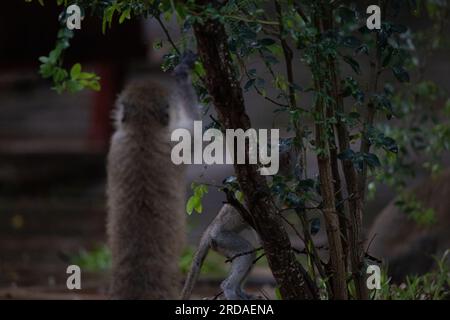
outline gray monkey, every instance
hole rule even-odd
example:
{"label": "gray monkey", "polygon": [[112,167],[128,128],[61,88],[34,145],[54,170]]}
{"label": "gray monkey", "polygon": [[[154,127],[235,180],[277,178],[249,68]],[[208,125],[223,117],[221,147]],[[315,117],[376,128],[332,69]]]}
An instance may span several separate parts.
{"label": "gray monkey", "polygon": [[[254,245],[260,241],[255,230],[244,219],[235,207],[229,204],[224,204],[217,215],[204,232],[202,236],[184,285],[182,292],[181,298],[185,300],[190,298],[192,292],[201,270],[202,265],[210,249],[231,260],[231,268],[227,277],[220,285],[226,300],[248,300],[257,298],[245,292],[243,288],[245,281],[252,269],[254,261],[256,257],[256,249]],[[292,174],[298,174],[298,156],[293,147],[291,147],[292,139],[282,139],[280,143],[280,169],[279,174],[285,176]],[[240,234],[244,231],[249,231],[245,237]]]}

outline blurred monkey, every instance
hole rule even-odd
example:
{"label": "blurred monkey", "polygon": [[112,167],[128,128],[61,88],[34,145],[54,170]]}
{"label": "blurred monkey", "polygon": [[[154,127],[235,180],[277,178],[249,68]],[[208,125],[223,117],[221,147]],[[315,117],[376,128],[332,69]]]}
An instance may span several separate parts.
{"label": "blurred monkey", "polygon": [[421,226],[395,205],[395,199],[379,214],[372,226],[367,240],[372,242],[369,248],[369,254],[375,257],[384,259],[388,266],[388,273],[394,282],[401,282],[409,275],[419,275],[428,272],[435,264],[434,256],[440,258],[446,250],[450,248],[450,169],[434,178],[430,178],[420,184],[415,188],[411,189],[418,202],[422,204],[424,208],[432,208],[435,213],[436,222],[428,226]]}
{"label": "blurred monkey", "polygon": [[185,194],[184,167],[174,165],[171,160],[171,152],[172,144],[170,140],[171,130],[180,127],[189,127],[198,116],[196,96],[190,81],[189,72],[195,61],[193,54],[186,54],[174,71],[175,82],[171,87],[163,86],[161,83],[147,80],[134,82],[127,86],[118,98],[115,114],[115,132],[112,138],[107,162],[107,195],[108,215],[107,230],[112,256],[112,268],[110,293],[111,299],[174,299],[179,297],[180,272],[178,264],[185,238]]}

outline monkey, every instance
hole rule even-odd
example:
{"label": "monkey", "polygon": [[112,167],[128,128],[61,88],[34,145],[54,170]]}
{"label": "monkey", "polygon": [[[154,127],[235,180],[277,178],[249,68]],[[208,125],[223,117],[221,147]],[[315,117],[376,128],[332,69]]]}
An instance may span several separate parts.
{"label": "monkey", "polygon": [[[185,281],[181,296],[182,301],[189,299],[199,275],[204,261],[210,249],[231,260],[231,269],[226,279],[222,281],[220,286],[226,299],[229,300],[251,300],[257,297],[247,293],[243,290],[243,286],[252,269],[256,255],[256,249],[255,244],[259,243],[259,239],[255,230],[243,218],[236,208],[229,204],[224,204],[217,215],[205,230],[193,258],[192,264]],[[287,177],[292,174],[298,175],[300,169],[297,161],[299,156],[295,149],[291,147],[292,138],[286,138],[280,140],[280,168],[279,175]],[[240,234],[247,230],[246,237]]]}
{"label": "monkey", "polygon": [[388,266],[388,273],[394,283],[400,283],[405,280],[407,275],[421,275],[431,270],[435,263],[434,256],[439,257],[450,247],[450,170],[448,169],[437,176],[420,183],[417,187],[408,189],[425,209],[430,208],[434,210],[436,222],[428,226],[420,225],[399,208],[395,203],[395,199],[379,214],[369,231],[368,239],[371,243],[368,250],[370,255],[384,259]]}
{"label": "monkey", "polygon": [[115,131],[111,139],[107,162],[107,234],[112,256],[110,295],[111,299],[179,299],[180,272],[178,264],[184,244],[185,232],[184,198],[185,192],[185,167],[172,164],[170,131],[181,126],[189,127],[198,116],[198,106],[195,93],[190,80],[189,72],[196,58],[188,52],[174,71],[175,83],[168,87],[159,82],[147,80],[134,81],[126,87],[117,99],[115,113]]}

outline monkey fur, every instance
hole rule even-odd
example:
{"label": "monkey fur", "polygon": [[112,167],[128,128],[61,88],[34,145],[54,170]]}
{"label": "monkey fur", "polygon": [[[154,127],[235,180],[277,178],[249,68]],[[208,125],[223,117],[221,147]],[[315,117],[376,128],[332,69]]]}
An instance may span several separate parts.
{"label": "monkey fur", "polygon": [[[229,259],[241,253],[249,253],[233,259],[231,269],[227,278],[221,284],[224,295],[227,300],[248,300],[254,298],[242,290],[242,286],[252,268],[256,253],[253,243],[257,241],[256,233],[245,221],[237,210],[229,204],[225,204],[203,234],[196,252],[182,292],[181,298],[185,300],[190,298],[194,286],[200,273],[203,262],[210,248]],[[245,238],[239,233],[245,230],[252,230],[251,239]]]}
{"label": "monkey fur", "polygon": [[191,116],[196,113],[197,104],[189,78],[188,71],[192,63],[187,67],[182,64],[175,70],[176,85],[170,89],[158,82],[146,80],[134,82],[127,86],[118,98],[115,114],[115,132],[112,137],[107,162],[107,204],[108,210],[107,233],[112,255],[112,265],[110,295],[111,299],[174,299],[179,298],[180,273],[178,263],[185,241],[185,181],[184,167],[174,165],[170,159],[172,144],[170,140],[171,129],[192,123]]}

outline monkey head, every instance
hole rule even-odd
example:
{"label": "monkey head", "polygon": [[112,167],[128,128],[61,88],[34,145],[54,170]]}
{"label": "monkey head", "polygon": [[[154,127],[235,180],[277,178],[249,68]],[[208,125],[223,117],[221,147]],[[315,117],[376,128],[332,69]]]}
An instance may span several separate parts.
{"label": "monkey head", "polygon": [[136,80],[128,85],[119,97],[117,104],[115,116],[117,127],[122,129],[138,127],[140,129],[145,129],[147,125],[151,130],[160,127],[167,127],[170,131],[181,127],[193,131],[193,122],[200,119],[200,107],[198,104],[196,93],[192,85],[190,74],[189,74],[194,64],[196,57],[192,52],[187,52],[183,57],[181,62],[175,69],[170,80],[159,79],[158,81],[147,79]]}
{"label": "monkey head", "polygon": [[118,98],[114,117],[115,119],[117,128],[130,129],[137,127],[141,129],[148,127],[151,130],[165,127],[169,128],[179,121],[180,113],[178,109],[176,98],[173,97],[173,93],[169,91],[168,86],[147,79],[132,82],[125,88]]}

